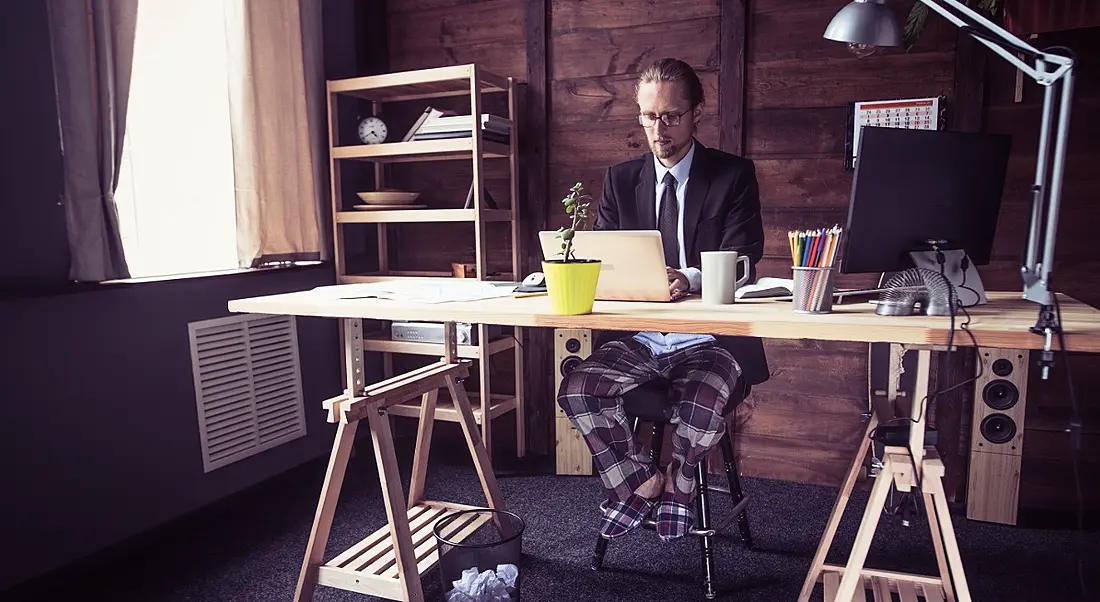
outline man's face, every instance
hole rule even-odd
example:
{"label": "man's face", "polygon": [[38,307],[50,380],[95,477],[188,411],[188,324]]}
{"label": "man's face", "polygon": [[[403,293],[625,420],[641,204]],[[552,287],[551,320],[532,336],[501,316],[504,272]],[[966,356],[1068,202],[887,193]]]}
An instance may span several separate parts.
{"label": "man's face", "polygon": [[[647,82],[639,85],[638,96],[639,114],[644,118],[657,119],[651,127],[643,127],[652,152],[660,159],[679,159],[687,150],[695,130],[695,125],[701,115],[701,107],[695,107],[693,111],[681,82]],[[668,126],[659,118],[666,114],[673,122],[679,114],[679,125]]]}

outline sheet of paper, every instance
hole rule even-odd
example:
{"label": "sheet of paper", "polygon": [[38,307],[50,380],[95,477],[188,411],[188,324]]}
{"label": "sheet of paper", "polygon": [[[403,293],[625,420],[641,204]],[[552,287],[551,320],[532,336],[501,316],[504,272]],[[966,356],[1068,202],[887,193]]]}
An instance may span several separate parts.
{"label": "sheet of paper", "polygon": [[454,282],[392,281],[325,286],[312,289],[312,293],[327,299],[351,299],[372,298],[385,299],[404,302],[429,304],[470,301],[507,297],[514,293],[516,285],[510,283],[502,286],[482,281],[470,281],[464,282],[458,280]]}

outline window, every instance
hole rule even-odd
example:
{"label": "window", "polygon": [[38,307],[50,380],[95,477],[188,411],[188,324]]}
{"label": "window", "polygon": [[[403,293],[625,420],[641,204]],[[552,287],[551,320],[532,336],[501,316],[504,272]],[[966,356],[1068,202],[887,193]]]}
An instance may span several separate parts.
{"label": "window", "polygon": [[228,92],[226,39],[223,0],[142,0],[139,9],[120,178],[116,193],[123,244],[132,277],[137,278],[237,269],[233,155]]}

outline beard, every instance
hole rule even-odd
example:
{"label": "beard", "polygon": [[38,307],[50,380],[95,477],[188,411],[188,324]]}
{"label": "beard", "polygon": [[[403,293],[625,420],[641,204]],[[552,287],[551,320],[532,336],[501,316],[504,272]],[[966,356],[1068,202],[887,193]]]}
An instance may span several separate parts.
{"label": "beard", "polygon": [[662,145],[655,141],[650,142],[651,149],[656,156],[663,159],[675,156],[683,148],[683,144],[679,144],[672,142]]}

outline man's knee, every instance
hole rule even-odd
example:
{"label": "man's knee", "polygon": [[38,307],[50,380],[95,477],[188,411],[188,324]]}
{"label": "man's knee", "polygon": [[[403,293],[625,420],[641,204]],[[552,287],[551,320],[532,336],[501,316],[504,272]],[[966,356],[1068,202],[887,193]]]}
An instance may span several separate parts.
{"label": "man's knee", "polygon": [[587,362],[583,362],[563,376],[557,395],[557,403],[567,414],[571,414],[579,398],[583,399],[593,393],[589,390],[593,376]]}

